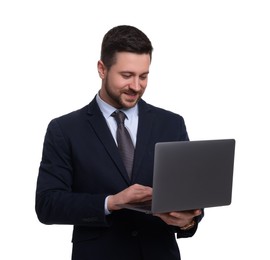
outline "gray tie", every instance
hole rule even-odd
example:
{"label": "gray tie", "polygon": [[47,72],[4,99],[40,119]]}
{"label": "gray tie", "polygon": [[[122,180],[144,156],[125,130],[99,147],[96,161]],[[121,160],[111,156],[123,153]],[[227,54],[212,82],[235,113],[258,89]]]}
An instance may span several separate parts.
{"label": "gray tie", "polygon": [[127,171],[130,178],[131,178],[133,164],[134,150],[134,146],[128,131],[124,125],[124,121],[126,117],[125,113],[121,111],[115,111],[112,115],[115,119],[117,123],[117,128],[116,137],[120,154]]}

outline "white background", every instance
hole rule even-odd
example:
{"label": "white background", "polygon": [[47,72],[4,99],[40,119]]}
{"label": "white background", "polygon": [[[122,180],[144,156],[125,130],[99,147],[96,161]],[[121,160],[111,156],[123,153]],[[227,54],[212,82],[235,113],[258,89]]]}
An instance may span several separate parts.
{"label": "white background", "polygon": [[269,176],[269,111],[270,59],[270,12],[269,1],[255,0],[234,0],[220,1],[216,0],[164,1],[124,1],[117,0],[91,1],[49,0],[45,1],[31,0],[1,0],[0,5],[0,109],[1,131],[0,140],[1,174],[0,202],[1,240],[0,259],[52,259],[63,260],[70,259],[72,226],[47,226],[38,222],[34,209],[35,186],[41,155],[43,140],[47,125],[51,119],[86,105],[99,90],[100,82],[96,69],[102,37],[111,27],[121,24],[130,24],[142,29],[150,38],[154,47],[153,59],[148,88],[144,97],[147,102],[176,112],[184,116],[191,139],[235,138],[237,142],[232,206],[208,209],[196,235],[192,238],[179,240],[183,260],[204,259],[210,260],[235,259],[270,259],[269,242]]}

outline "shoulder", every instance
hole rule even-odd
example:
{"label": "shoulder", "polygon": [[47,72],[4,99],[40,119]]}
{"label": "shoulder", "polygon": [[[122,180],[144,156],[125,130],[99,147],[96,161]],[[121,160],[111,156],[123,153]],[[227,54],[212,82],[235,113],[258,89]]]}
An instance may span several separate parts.
{"label": "shoulder", "polygon": [[87,114],[88,109],[88,105],[84,107],[77,110],[75,110],[66,114],[60,116],[52,119],[51,122],[51,123],[66,124],[73,124],[83,119]]}
{"label": "shoulder", "polygon": [[60,124],[69,124],[67,125],[77,124],[84,121],[88,118],[89,115],[100,113],[100,111],[96,102],[95,97],[91,102],[83,107],[68,113],[55,118],[50,121],[52,122],[56,122]]}
{"label": "shoulder", "polygon": [[91,102],[83,107],[68,113],[55,118],[51,120],[48,126],[48,131],[50,130],[54,132],[71,133],[75,133],[79,131],[83,131],[83,130],[88,128],[88,119],[92,117],[91,116],[99,114],[101,114],[100,110],[94,98]]}
{"label": "shoulder", "polygon": [[142,124],[150,126],[151,125],[153,126],[154,132],[157,132],[158,140],[168,141],[177,140],[188,140],[188,136],[184,119],[181,115],[165,109],[148,104],[142,100],[139,103],[139,116],[141,119]]}
{"label": "shoulder", "polygon": [[163,118],[175,120],[183,120],[183,118],[181,115],[166,109],[155,106],[151,104],[146,103],[144,100],[141,100],[139,103],[139,111],[142,113],[149,113],[159,117],[159,118]]}

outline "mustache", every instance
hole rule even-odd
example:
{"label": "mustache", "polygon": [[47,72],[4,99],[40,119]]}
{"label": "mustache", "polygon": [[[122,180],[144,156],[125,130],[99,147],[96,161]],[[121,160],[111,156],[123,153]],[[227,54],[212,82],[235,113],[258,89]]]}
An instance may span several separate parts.
{"label": "mustache", "polygon": [[137,91],[129,88],[129,89],[124,90],[123,92],[129,95],[132,95],[139,94],[143,91],[139,90]]}

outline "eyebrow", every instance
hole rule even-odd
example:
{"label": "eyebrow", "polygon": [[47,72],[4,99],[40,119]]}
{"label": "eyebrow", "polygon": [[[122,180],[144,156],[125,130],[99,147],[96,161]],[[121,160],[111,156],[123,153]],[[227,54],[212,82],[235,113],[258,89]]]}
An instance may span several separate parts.
{"label": "eyebrow", "polygon": [[[129,74],[136,75],[134,74],[137,74],[131,71],[120,71],[121,74],[126,74],[124,73]],[[140,74],[141,75],[149,74],[149,71],[147,71]]]}

